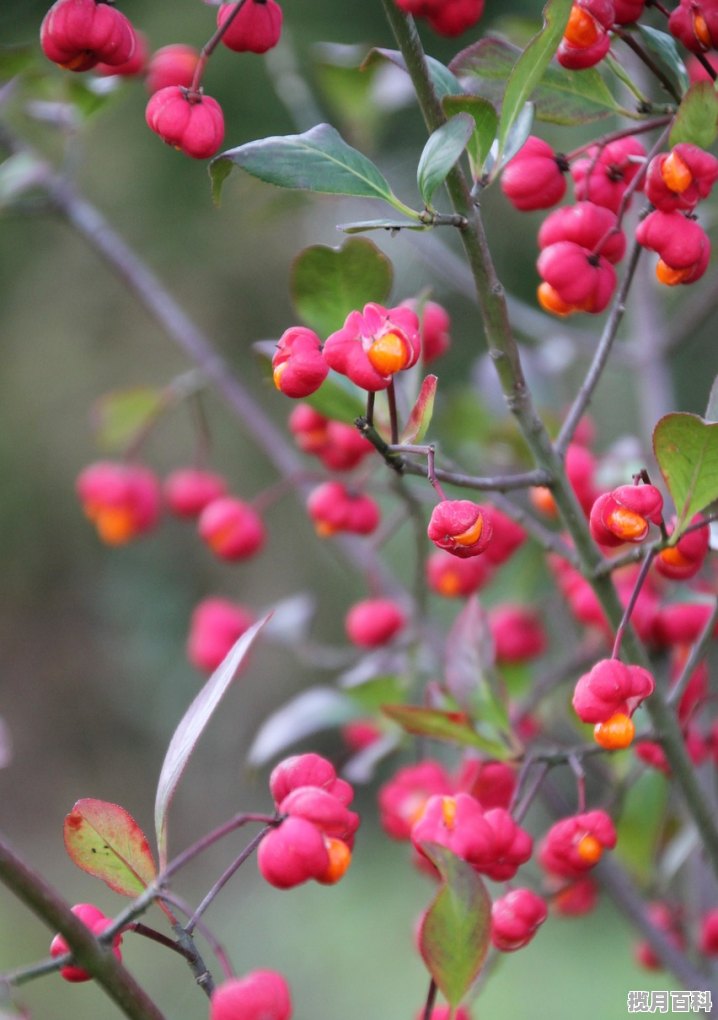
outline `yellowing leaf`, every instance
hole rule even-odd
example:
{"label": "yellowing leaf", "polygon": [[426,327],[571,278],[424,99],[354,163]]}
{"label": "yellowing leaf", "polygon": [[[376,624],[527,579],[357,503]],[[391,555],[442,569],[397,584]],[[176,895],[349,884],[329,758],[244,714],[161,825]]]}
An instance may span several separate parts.
{"label": "yellowing leaf", "polygon": [[122,895],[133,897],[142,892],[156,877],[156,867],[147,838],[137,823],[125,809],[115,804],[90,798],[78,800],[64,821],[64,841],[69,856],[79,868],[102,880],[112,889]]}

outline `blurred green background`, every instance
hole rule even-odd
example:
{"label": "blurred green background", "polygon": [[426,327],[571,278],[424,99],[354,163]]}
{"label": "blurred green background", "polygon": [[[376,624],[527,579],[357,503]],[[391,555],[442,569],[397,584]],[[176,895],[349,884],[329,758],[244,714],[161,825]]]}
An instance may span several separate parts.
{"label": "blurred green background", "polygon": [[[260,608],[294,592],[314,590],[319,596],[314,636],[331,644],[341,643],[343,613],[366,589],[312,533],[299,504],[289,496],[269,510],[270,546],[264,556],[233,568],[214,563],[187,526],[168,519],[153,536],[119,551],[100,546],[75,503],[74,477],[98,453],[89,420],[94,400],[109,390],[143,384],[163,385],[190,366],[117,278],[67,226],[33,209],[26,216],[9,209],[0,223],[0,478],[0,713],[12,735],[13,761],[0,772],[0,826],[17,848],[73,901],[94,901],[110,914],[122,907],[117,897],[73,867],[62,847],[62,819],[78,797],[91,796],[121,803],[150,832],[154,787],[169,736],[200,682],[183,655],[187,622],[194,603],[215,592]],[[362,203],[282,193],[235,173],[226,184],[221,209],[211,204],[206,168],[160,144],[144,125],[145,94],[140,82],[129,82],[70,138],[8,101],[9,121],[52,159],[64,160],[79,186],[148,262],[220,349],[277,422],[285,421],[288,404],[269,387],[249,348],[257,338],[274,338],[295,321],[287,291],[291,260],[304,244],[339,244],[335,223],[378,214]],[[431,886],[411,870],[406,849],[389,843],[375,828],[372,789],[359,793],[364,820],[351,873],[335,890],[306,886],[285,894],[262,885],[250,863],[207,916],[240,973],[251,967],[280,968],[293,984],[296,1020],[411,1018],[423,1003],[428,979],[412,945],[412,927],[431,895]],[[368,110],[353,111],[340,99],[345,85],[317,65],[316,41],[368,48],[393,45],[379,3],[334,6],[323,0],[286,1],[286,40],[271,60],[219,50],[209,65],[204,85],[225,107],[228,147],[256,137],[305,129],[318,117],[336,119],[346,137],[378,161],[402,199],[417,203],[413,174],[423,141],[420,117],[410,104],[396,107],[400,78],[390,75]],[[476,1017],[605,1020],[624,1017],[628,989],[674,987],[670,978],[638,970],[631,961],[631,936],[609,905],[584,921],[551,921],[527,950],[502,960],[476,1002]],[[245,750],[267,712],[310,683],[332,679],[296,661],[289,650],[266,645],[228,697],[182,781],[170,820],[175,851],[240,808],[267,810],[266,775],[249,775],[243,765]],[[450,253],[403,235],[376,240],[395,262],[397,301],[430,285],[454,315],[454,347],[440,372],[448,393],[474,373],[482,345],[471,300],[457,285]],[[203,1018],[207,1007],[179,959],[127,937],[125,959],[171,1020]],[[217,397],[204,398],[213,439],[212,460],[242,496],[253,497],[277,477]],[[535,217],[520,217],[490,192],[483,206],[508,288],[532,302]],[[196,0],[153,5],[127,0],[122,7],[155,47],[179,40],[200,46],[213,31],[213,9]],[[88,1020],[117,1014],[94,986],[69,986],[51,975],[23,988],[19,997],[39,1020]],[[639,381],[620,368],[600,388],[595,409],[603,448],[625,432],[641,431]],[[37,959],[47,952],[49,934],[0,888],[0,971]],[[145,457],[161,474],[192,459],[194,445],[192,417],[179,407],[151,435]],[[5,1],[0,8],[0,42],[35,45],[46,3]],[[541,403],[555,408],[566,402],[581,361],[549,376],[539,355],[528,355]],[[241,842],[211,852],[179,879],[181,895],[196,902]],[[700,375],[676,364],[677,407],[701,412],[715,370]],[[506,417],[495,383],[483,392],[485,416]],[[430,52],[447,61],[457,47],[425,32]],[[71,76],[51,71],[51,96],[63,100]],[[708,337],[692,340],[694,366],[712,355]],[[340,755],[339,739],[329,734],[311,747]],[[392,559],[405,584],[412,579],[399,546]],[[526,1],[511,8],[536,20],[541,4]],[[550,350],[561,360],[564,327],[557,325]],[[466,427],[461,418],[439,403],[448,427]],[[309,85],[306,101],[292,76],[292,65]],[[502,12],[490,3],[486,24]]]}

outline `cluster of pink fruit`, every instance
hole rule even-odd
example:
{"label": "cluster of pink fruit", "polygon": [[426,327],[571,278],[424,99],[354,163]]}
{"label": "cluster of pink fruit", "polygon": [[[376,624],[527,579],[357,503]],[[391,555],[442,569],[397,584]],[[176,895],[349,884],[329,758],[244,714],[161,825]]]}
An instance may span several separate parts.
{"label": "cluster of pink fruit", "polygon": [[[705,273],[711,252],[709,237],[694,217],[697,204],[708,196],[718,176],[718,160],[698,146],[684,141],[648,160],[644,147],[637,137],[621,132],[564,157],[539,138],[531,136],[502,174],[502,189],[518,210],[548,209],[563,199],[566,189],[566,172],[573,178],[576,204],[553,212],[543,224],[538,235],[540,254],[536,265],[542,281],[538,289],[538,301],[546,311],[563,316],[577,312],[600,313],[607,307],[616,287],[615,265],[623,256],[626,244],[621,223],[634,193],[642,191],[653,208],[635,230],[636,242],[657,254],[656,277],[667,286],[693,283]],[[642,0],[575,0],[557,55],[558,62],[574,71],[594,66],[608,54],[614,34],[640,18],[646,5]],[[715,46],[718,10],[714,0],[681,0],[668,19],[668,29],[689,51],[701,55]]]}
{"label": "cluster of pink fruit", "polygon": [[539,302],[545,310],[561,316],[577,312],[599,313],[607,307],[616,287],[615,265],[625,254],[626,242],[620,222],[634,192],[642,190],[654,208],[637,227],[635,237],[640,245],[657,253],[656,276],[660,282],[669,286],[692,283],[701,277],[707,268],[711,250],[708,236],[693,216],[697,203],[708,196],[718,176],[718,159],[693,144],[680,143],[648,160],[642,143],[631,135],[591,146],[575,160],[555,153],[547,143],[532,135],[505,169],[502,178],[503,191],[516,208],[526,211],[549,208],[564,197],[566,187],[565,172],[570,168],[577,203],[557,209],[543,222],[538,235],[540,254],[536,265],[542,281],[538,289]]}
{"label": "cluster of pink fruit", "polygon": [[[594,66],[604,59],[609,52],[612,40],[612,29],[620,31],[623,26],[637,22],[647,6],[657,6],[642,0],[575,0],[557,55],[558,61],[566,68],[579,70]],[[714,0],[679,0],[679,5],[668,15],[668,30],[692,53],[703,53],[715,47],[718,37],[718,6]]]}
{"label": "cluster of pink fruit", "polygon": [[258,850],[258,866],[263,877],[274,887],[288,889],[312,879],[322,884],[335,884],[344,875],[350,864],[355,832],[359,825],[359,816],[348,807],[353,798],[353,789],[349,783],[338,777],[331,763],[317,754],[309,753],[284,760],[271,773],[269,785],[281,823],[263,838]]}
{"label": "cluster of pink fruit", "polygon": [[[498,882],[512,881],[520,867],[530,860],[533,852],[533,838],[513,820],[511,812],[516,790],[516,771],[510,764],[468,757],[455,777],[449,774],[440,762],[429,760],[402,768],[378,791],[382,827],[394,839],[411,841],[415,851],[415,863],[424,872],[436,874],[422,848],[427,842],[445,846],[480,874]],[[549,828],[539,847],[538,859],[547,876],[545,894],[550,897],[559,913],[576,914],[591,909],[595,902],[595,888],[586,875],[606,850],[615,847],[616,833],[610,817],[600,809],[563,818]],[[549,913],[545,896],[527,888],[515,888],[493,900],[491,938],[496,948],[507,953],[527,945]]]}
{"label": "cluster of pink fruit", "polygon": [[[146,123],[166,143],[197,159],[206,159],[217,152],[224,138],[224,118],[220,104],[201,90],[200,83],[209,50],[202,54],[184,44],[168,45],[150,56],[145,38],[117,8],[101,0],[56,0],[43,20],[40,34],[43,51],[49,59],[66,69],[78,72],[93,70],[101,75],[143,76],[151,96],[146,109]],[[263,53],[277,45],[281,33],[283,12],[276,0],[234,0],[219,6],[217,13],[217,26],[223,45],[236,52]]]}
{"label": "cluster of pink fruit", "polygon": [[[137,462],[99,461],[87,466],[76,479],[76,490],[85,514],[94,525],[101,540],[110,545],[121,545],[152,530],[159,523],[164,505],[176,517],[196,521],[199,537],[219,559],[232,562],[244,560],[257,554],[265,544],[266,532],[262,518],[250,503],[229,494],[226,480],[219,474],[199,468],[181,468],[171,473],[162,484],[152,470]],[[199,603],[192,616],[188,641],[188,655],[193,665],[209,673],[216,668],[234,643],[254,623],[254,614],[242,605],[221,597],[209,597]]]}

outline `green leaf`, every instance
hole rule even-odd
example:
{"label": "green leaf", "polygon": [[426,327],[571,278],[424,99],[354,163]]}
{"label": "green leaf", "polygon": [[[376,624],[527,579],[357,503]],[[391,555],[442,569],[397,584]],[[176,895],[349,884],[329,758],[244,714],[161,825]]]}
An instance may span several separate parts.
{"label": "green leaf", "polygon": [[223,181],[232,166],[237,166],[263,181],[281,187],[330,194],[381,199],[397,207],[398,202],[385,178],[371,160],[345,142],[336,130],[328,124],[321,124],[302,134],[270,137],[250,142],[220,154],[211,161],[210,168],[214,196],[218,197]]}
{"label": "green leaf", "polygon": [[64,822],[64,841],[69,856],[80,869],[102,880],[114,891],[122,895],[133,897],[139,894],[155,879],[157,871],[147,838],[137,823],[125,809],[115,804],[95,799],[86,798],[77,801]]}
{"label": "green leaf", "polygon": [[318,390],[303,399],[303,402],[308,404],[325,417],[350,424],[354,424],[356,418],[366,414],[366,393],[358,388],[343,376],[331,375],[322,384]]}
{"label": "green leaf", "polygon": [[450,742],[462,746],[475,747],[498,759],[505,759],[510,753],[504,744],[481,736],[472,726],[468,714],[463,712],[451,712],[406,705],[384,704],[380,707],[384,714],[398,724],[406,733]]}
{"label": "green leaf", "polygon": [[304,249],[293,262],[290,278],[290,291],[294,309],[304,322],[324,338],[342,326],[348,314],[354,310],[361,310],[367,302],[384,303],[390,294],[393,281],[393,270],[391,262],[369,239],[353,238],[345,241],[341,248],[317,245]]}
{"label": "green leaf", "polygon": [[675,38],[669,34],[640,23],[636,23],[635,28],[638,32],[646,49],[659,59],[679,94],[686,92],[690,86],[690,79],[685,65],[681,57]]}
{"label": "green leaf", "polygon": [[451,1006],[456,1007],[466,995],[479,973],[489,947],[491,923],[491,900],[480,877],[469,864],[444,847],[433,843],[424,843],[421,848],[438,870],[442,879],[442,885],[421,920],[418,939],[421,955],[436,984]]}
{"label": "green leaf", "polygon": [[360,45],[345,45],[333,43],[317,43],[312,48],[314,76],[318,85],[323,101],[333,113],[332,119],[355,141],[362,147],[372,147],[379,126],[385,113],[380,104],[373,101],[376,73],[359,68],[367,50]]}
{"label": "green leaf", "polygon": [[363,712],[368,713],[376,712],[388,702],[399,702],[404,698],[405,684],[399,676],[388,674],[389,675],[376,676],[358,683],[345,683],[341,687]]}
{"label": "green leaf", "polygon": [[698,416],[687,413],[671,413],[660,419],[656,425],[653,434],[654,453],[675,505],[678,519],[671,541],[675,541],[694,516],[718,498],[718,423],[708,423]]}
{"label": "green leaf", "polygon": [[158,782],[155,801],[155,819],[160,865],[163,869],[167,859],[167,817],[170,804],[182,775],[197,742],[243,663],[268,617],[265,616],[245,632],[236,642],[221,664],[209,678],[188,708],[173,734],[164,759]]}
{"label": "green leaf", "polygon": [[543,10],[544,23],[542,28],[531,40],[511,72],[504,95],[497,137],[499,152],[497,163],[501,166],[501,158],[510,132],[515,122],[522,112],[534,89],[539,82],[556,51],[563,35],[572,6],[572,0],[548,0]]}
{"label": "green leaf", "polygon": [[272,713],[261,725],[247,753],[247,762],[252,767],[260,767],[308,736],[325,729],[333,728],[358,717],[359,713],[351,698],[331,687],[316,686],[305,690]]}
{"label": "green leaf", "polygon": [[498,123],[498,116],[494,107],[489,101],[479,96],[446,96],[441,103],[447,116],[451,117],[462,112],[467,113],[474,118],[474,130],[467,146],[473,177],[479,179],[483,166],[494,140]]}
{"label": "green leaf", "polygon": [[[593,67],[578,73],[549,63],[530,97],[535,106],[535,115],[538,120],[564,125],[573,125],[592,122],[616,113],[625,113],[612,94],[600,73]],[[508,78],[521,53],[518,47],[499,37],[488,36],[459,53],[452,63],[452,67],[471,89],[498,107],[502,102]]]}
{"label": "green leaf", "polygon": [[648,882],[655,874],[655,856],[665,824],[665,811],[669,786],[665,777],[659,772],[649,769],[628,785],[617,825],[618,838],[616,852],[619,858],[640,882]]}
{"label": "green leaf", "polygon": [[708,422],[718,422],[718,376],[716,376],[712,385],[705,414],[705,420]]}
{"label": "green leaf", "polygon": [[693,84],[685,94],[674,119],[669,138],[669,143],[672,147],[679,143],[687,142],[708,150],[718,136],[718,97],[712,83],[703,81]]}
{"label": "green leaf", "polygon": [[475,128],[473,117],[466,113],[459,113],[443,124],[435,131],[429,137],[420,158],[417,170],[417,186],[425,204],[429,209],[436,190],[443,184],[447,176],[466,148]]}
{"label": "green leaf", "polygon": [[19,45],[6,45],[0,46],[0,81],[5,81],[16,76],[31,67],[35,60],[38,51],[35,46],[17,44]]}
{"label": "green leaf", "polygon": [[499,150],[496,142],[493,147],[486,162],[486,172],[491,173],[499,171],[515,156],[525,143],[532,129],[534,114],[534,103],[527,102],[522,110],[512,124],[505,140],[503,150]]}
{"label": "green leaf", "polygon": [[403,444],[420,443],[425,436],[431,421],[433,414],[434,401],[439,377],[430,374],[425,377],[422,383],[421,388],[399,440]]}
{"label": "green leaf", "polygon": [[[425,57],[430,78],[436,94],[440,100],[446,95],[461,95],[464,91],[458,79],[446,66],[431,56]],[[387,60],[408,73],[403,55],[398,51],[381,48],[374,48],[368,54],[361,66],[362,70],[372,66],[377,60]]]}
{"label": "green leaf", "polygon": [[114,98],[115,88],[110,84],[108,79],[94,79],[89,77],[85,79],[74,76],[67,82],[67,95],[75,110],[82,118],[87,119],[104,109]]}
{"label": "green leaf", "polygon": [[98,446],[108,452],[123,452],[150,426],[166,405],[167,395],[162,389],[145,386],[139,386],[108,393],[96,400],[91,411],[91,422]]}

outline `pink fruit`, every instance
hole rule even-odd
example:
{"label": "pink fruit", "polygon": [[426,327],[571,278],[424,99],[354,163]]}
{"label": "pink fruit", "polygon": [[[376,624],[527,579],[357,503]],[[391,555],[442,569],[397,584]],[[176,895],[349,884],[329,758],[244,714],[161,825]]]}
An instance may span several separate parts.
{"label": "pink fruit", "polygon": [[218,151],[224,136],[224,120],[222,110],[218,102],[200,92],[192,92],[181,86],[171,85],[160,89],[152,95],[147,105],[145,115],[147,124],[163,141],[193,158],[204,159],[211,157]]}
{"label": "pink fruit", "polygon": [[644,166],[647,152],[639,139],[629,136],[609,143],[603,146],[590,146],[582,157],[571,164],[571,172],[574,182],[575,198],[580,201],[587,201],[617,213],[627,188]]}
{"label": "pink fruit", "polygon": [[87,466],[79,475],[76,482],[76,490],[85,514],[94,525],[102,541],[111,545],[121,545],[153,529],[161,513],[160,486],[155,474],[143,465],[108,461],[101,461]]}
{"label": "pink fruit", "polygon": [[196,518],[209,503],[227,494],[227,483],[222,475],[195,468],[180,468],[170,474],[164,481],[163,492],[166,504],[172,513],[179,517],[188,518]]}
{"label": "pink fruit", "polygon": [[491,540],[492,532],[490,521],[481,506],[468,500],[444,500],[435,506],[432,512],[427,530],[428,536],[435,545],[457,557],[464,558],[476,556],[484,552]]}
{"label": "pink fruit", "polygon": [[193,47],[183,44],[171,44],[157,50],[150,58],[147,67],[145,83],[148,93],[153,94],[168,86],[181,86],[189,89],[192,82],[197,64],[200,58],[199,52]]}
{"label": "pink fruit", "polygon": [[594,66],[607,54],[611,42],[609,32],[615,18],[615,10],[612,0],[575,0],[569,18],[564,34],[556,55],[558,62],[568,69],[579,70]]}
{"label": "pink fruit", "polygon": [[129,20],[115,7],[92,0],[57,0],[44,17],[40,31],[40,40],[43,51],[50,60],[69,70],[81,72],[93,68],[99,63],[115,66],[124,64],[132,58],[137,44],[136,34]]}
{"label": "pink fruit", "polygon": [[276,388],[286,395],[293,398],[303,398],[316,391],[324,381],[330,368],[322,356],[321,342],[316,333],[306,327],[292,327],[286,331],[279,340],[272,360],[273,378]]}
{"label": "pink fruit", "polygon": [[547,918],[547,905],[542,897],[528,889],[518,888],[511,891],[493,903],[491,915],[491,940],[494,947],[504,952],[514,951],[528,944],[533,938],[538,928]]}
{"label": "pink fruit", "polygon": [[210,673],[218,667],[238,639],[254,622],[254,617],[247,609],[226,599],[216,597],[205,599],[196,606],[192,614],[187,645],[187,654],[190,662],[199,670]]}
{"label": "pink fruit", "polygon": [[[112,920],[104,915],[98,908],[91,904],[78,904],[72,907],[72,911],[94,935],[98,936],[112,924]],[[86,970],[73,964],[69,964],[60,968],[60,974],[67,982],[82,982],[91,980],[91,976]],[[63,935],[57,934],[52,940],[50,947],[50,954],[53,959],[66,954],[71,951]],[[115,934],[112,940],[112,950],[118,960],[122,959],[120,947],[122,939],[122,932]]]}
{"label": "pink fruit", "polygon": [[266,533],[260,516],[249,504],[235,497],[227,496],[214,500],[205,507],[198,519],[198,531],[201,538],[220,559],[235,561],[251,557],[261,549],[265,541]]}
{"label": "pink fruit", "polygon": [[376,503],[369,496],[349,489],[339,482],[326,482],[314,489],[307,500],[307,510],[320,537],[327,537],[339,532],[348,532],[365,535],[374,531],[379,524],[380,512]]}
{"label": "pink fruit", "polygon": [[[280,38],[283,18],[282,8],[275,0],[246,0],[239,12],[233,19],[222,37],[222,43],[228,48],[236,52],[252,52],[261,54],[276,46]],[[217,25],[222,26],[232,13],[237,3],[224,3],[217,10]]]}
{"label": "pink fruit", "polygon": [[568,169],[568,164],[564,157],[557,155],[548,143],[535,136],[530,136],[516,155],[509,162],[501,175],[501,189],[515,208],[522,211],[528,211],[549,208],[557,204],[564,196],[566,189],[565,173]]}
{"label": "pink fruit", "polygon": [[612,849],[616,843],[616,832],[612,820],[604,810],[593,810],[562,819],[551,826],[544,839],[539,851],[539,862],[551,874],[569,878],[580,877],[598,863],[605,849]]}
{"label": "pink fruit", "polygon": [[573,707],[580,719],[586,723],[603,723],[616,714],[632,715],[645,698],[650,696],[653,692],[655,685],[652,675],[643,667],[635,665],[627,665],[614,658],[600,660],[588,673],[581,676],[577,682],[573,697]]}
{"label": "pink fruit", "polygon": [[324,358],[329,367],[352,380],[357,385],[370,392],[382,390],[389,386],[395,373],[413,367],[421,354],[421,340],[418,316],[410,308],[403,306],[388,309],[373,302],[365,306],[362,312],[354,311],[350,313],[341,329],[334,332],[327,339],[323,349]]}
{"label": "pink fruit", "polygon": [[406,625],[406,617],[404,611],[392,599],[367,599],[352,606],[345,619],[345,629],[350,640],[360,647],[371,648],[383,645],[392,640]]}
{"label": "pink fruit", "polygon": [[239,979],[233,978],[225,981],[216,988],[212,995],[210,1007],[209,1020],[289,1020],[292,1014],[292,1007],[289,987],[281,974],[268,970],[256,970]]}

